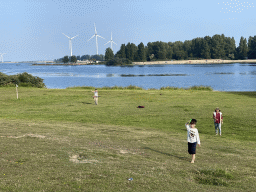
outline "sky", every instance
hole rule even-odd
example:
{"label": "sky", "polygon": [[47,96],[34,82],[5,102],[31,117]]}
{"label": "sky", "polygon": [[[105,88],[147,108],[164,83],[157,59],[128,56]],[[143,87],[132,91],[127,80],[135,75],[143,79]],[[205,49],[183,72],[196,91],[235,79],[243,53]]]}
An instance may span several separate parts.
{"label": "sky", "polygon": [[1,0],[0,23],[0,53],[6,53],[3,57],[3,61],[29,61],[52,60],[64,57],[66,55],[70,55],[69,44],[69,40],[63,33],[70,37],[77,36],[72,41],[73,55],[96,55],[96,46],[95,37],[88,41],[94,34],[94,23],[95,23],[98,34],[106,39],[98,38],[99,54],[105,54],[106,48],[110,47],[110,43],[104,46],[111,38],[111,31],[113,40],[117,45],[113,44],[113,50],[115,54],[120,48],[121,44],[133,43],[137,45],[142,42],[146,45],[149,42],[153,42],[157,41],[168,42],[191,40],[198,37],[212,36],[218,34],[223,34],[227,37],[234,37],[238,46],[241,37],[249,38],[256,35],[256,16],[255,12],[256,0],[212,0],[208,1],[204,0],[97,0],[11,0],[9,1]]}

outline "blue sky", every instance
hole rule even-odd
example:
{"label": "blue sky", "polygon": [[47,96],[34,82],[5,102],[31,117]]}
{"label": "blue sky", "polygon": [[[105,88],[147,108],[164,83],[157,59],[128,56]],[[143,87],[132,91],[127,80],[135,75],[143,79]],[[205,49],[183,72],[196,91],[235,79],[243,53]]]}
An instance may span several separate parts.
{"label": "blue sky", "polygon": [[0,20],[1,24],[0,41],[0,53],[6,53],[4,56],[4,61],[52,60],[70,54],[68,39],[62,33],[72,37],[78,35],[80,35],[72,40],[73,48],[73,55],[96,54],[95,38],[88,41],[94,34],[94,24],[95,22],[98,34],[106,39],[98,38],[99,50],[99,54],[104,54],[106,49],[111,44],[103,45],[110,40],[111,32],[113,33],[113,41],[118,44],[113,46],[114,54],[118,51],[121,45],[130,42],[137,45],[141,42],[145,43],[158,41],[169,42],[191,40],[197,37],[212,36],[216,34],[223,34],[229,37],[234,37],[238,45],[241,36],[247,38],[256,35],[256,17],[255,10],[256,2],[251,0],[246,1],[230,0],[213,0],[209,1],[203,0],[110,0],[11,0],[1,2]]}

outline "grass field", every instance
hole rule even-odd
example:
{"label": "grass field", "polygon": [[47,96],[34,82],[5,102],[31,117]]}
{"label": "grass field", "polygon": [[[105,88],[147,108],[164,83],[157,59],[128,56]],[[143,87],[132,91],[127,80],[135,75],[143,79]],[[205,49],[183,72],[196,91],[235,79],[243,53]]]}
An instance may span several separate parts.
{"label": "grass field", "polygon": [[[256,153],[255,149],[256,133],[255,119],[256,115],[256,92],[221,92],[179,89],[175,90],[123,90],[99,89],[99,105],[94,105],[92,89],[82,88],[56,89],[19,88],[19,99],[16,99],[15,87],[0,88],[0,121],[1,125],[0,134],[1,143],[0,186],[0,191],[199,191],[255,191],[256,173]],[[187,152],[186,129],[184,125],[190,118],[196,118],[202,146],[198,147],[195,164],[190,163],[191,157]],[[212,114],[216,107],[220,107],[224,117],[224,123],[222,127],[222,136],[215,136]],[[140,104],[146,107],[141,109],[137,108]],[[128,178],[134,178],[130,182]]]}

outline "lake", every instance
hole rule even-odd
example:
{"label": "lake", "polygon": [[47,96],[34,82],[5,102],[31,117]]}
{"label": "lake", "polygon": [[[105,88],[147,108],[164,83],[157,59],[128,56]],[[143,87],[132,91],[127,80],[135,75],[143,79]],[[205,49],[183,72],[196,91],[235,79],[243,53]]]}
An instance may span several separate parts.
{"label": "lake", "polygon": [[121,67],[119,66],[111,67],[103,65],[77,65],[73,66],[47,65],[34,65],[26,63],[0,63],[0,72],[10,75],[26,72],[44,79],[44,82],[47,88],[64,88],[78,86],[85,86],[102,87],[106,86],[110,87],[115,86],[124,86],[135,85],[146,89],[153,88],[158,89],[169,86],[174,87],[185,88],[193,86],[209,86],[218,91],[256,91],[256,64],[237,63],[231,64],[198,64],[192,65],[188,64],[182,65],[148,65]]}

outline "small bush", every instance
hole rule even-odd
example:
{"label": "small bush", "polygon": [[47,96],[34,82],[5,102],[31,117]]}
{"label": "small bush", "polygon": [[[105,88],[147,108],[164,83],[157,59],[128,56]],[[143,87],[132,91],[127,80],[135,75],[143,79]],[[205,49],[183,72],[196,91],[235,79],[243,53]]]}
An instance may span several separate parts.
{"label": "small bush", "polygon": [[125,88],[121,86],[115,86],[111,87],[105,86],[106,87],[102,87],[102,89],[107,90],[113,89],[112,90],[114,89],[115,90],[119,89],[122,90]]}
{"label": "small bush", "polygon": [[67,89],[87,89],[94,90],[95,88],[96,87],[88,86],[77,86],[73,87],[67,87]]}
{"label": "small bush", "polygon": [[202,90],[209,91],[213,91],[213,89],[209,86],[194,86],[187,89],[192,90]]}
{"label": "small bush", "polygon": [[130,86],[126,87],[126,89],[132,89],[139,90],[143,90],[143,88],[136,86],[132,85],[128,85]]}
{"label": "small bush", "polygon": [[184,88],[172,87],[168,86],[166,87],[161,87],[160,90],[175,90],[182,89]]}
{"label": "small bush", "polygon": [[31,75],[26,72],[23,73],[15,75],[11,75],[9,76],[5,74],[1,73],[0,74],[0,86],[3,87],[7,87],[11,86],[12,87],[17,85],[23,87],[36,87],[41,88],[45,87],[45,84],[43,83],[43,79]]}

